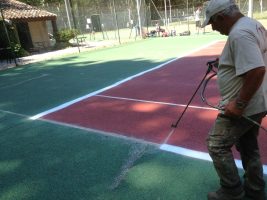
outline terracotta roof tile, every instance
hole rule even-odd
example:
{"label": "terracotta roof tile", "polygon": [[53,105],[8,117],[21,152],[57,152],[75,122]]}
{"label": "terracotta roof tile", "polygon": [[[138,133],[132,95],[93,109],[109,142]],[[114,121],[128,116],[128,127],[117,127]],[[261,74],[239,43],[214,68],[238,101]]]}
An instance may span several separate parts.
{"label": "terracotta roof tile", "polygon": [[46,20],[55,20],[57,15],[37,7],[31,6],[27,4],[14,0],[0,0],[0,8],[2,8],[3,14],[5,18],[14,21],[27,21]]}

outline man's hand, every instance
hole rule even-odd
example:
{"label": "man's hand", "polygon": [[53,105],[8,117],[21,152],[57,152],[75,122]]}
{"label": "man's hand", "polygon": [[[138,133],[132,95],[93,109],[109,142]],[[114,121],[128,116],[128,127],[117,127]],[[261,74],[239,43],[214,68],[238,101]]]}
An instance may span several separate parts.
{"label": "man's hand", "polygon": [[242,115],[244,111],[245,107],[246,106],[242,107],[238,106],[239,100],[237,99],[236,99],[229,101],[229,102],[226,106],[225,104],[224,110],[224,114],[227,116],[234,118],[240,118]]}

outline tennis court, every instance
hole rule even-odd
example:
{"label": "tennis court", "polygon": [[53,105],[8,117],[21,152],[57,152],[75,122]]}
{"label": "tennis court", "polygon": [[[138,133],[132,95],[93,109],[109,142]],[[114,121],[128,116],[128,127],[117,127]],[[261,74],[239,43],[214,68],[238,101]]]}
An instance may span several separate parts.
{"label": "tennis court", "polygon": [[[207,70],[206,62],[219,55],[224,43],[225,38],[212,33],[201,36],[166,38],[158,38],[87,53],[75,54],[48,61],[33,64],[0,72],[0,112],[1,128],[0,185],[0,199],[10,200],[15,199],[104,199],[153,199],[160,200],[189,199],[205,199],[208,191],[218,189],[218,179],[206,153],[205,138],[218,112],[210,108],[201,101],[199,93],[196,97],[178,127],[173,132],[171,125],[179,116]],[[212,80],[206,90],[208,100],[215,104],[219,101],[215,80]],[[266,133],[262,132],[260,137],[263,159],[263,163],[267,165]],[[263,126],[267,126],[266,119]]]}

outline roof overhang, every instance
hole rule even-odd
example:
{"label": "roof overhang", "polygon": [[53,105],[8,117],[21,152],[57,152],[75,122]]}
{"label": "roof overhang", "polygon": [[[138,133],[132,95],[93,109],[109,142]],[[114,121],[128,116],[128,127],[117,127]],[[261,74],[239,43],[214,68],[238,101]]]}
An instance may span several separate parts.
{"label": "roof overhang", "polygon": [[1,0],[0,3],[0,7],[4,16],[5,19],[8,19],[15,22],[21,22],[36,21],[55,20],[56,20],[57,16],[56,14],[47,11],[34,6],[31,6],[27,4],[14,0]]}

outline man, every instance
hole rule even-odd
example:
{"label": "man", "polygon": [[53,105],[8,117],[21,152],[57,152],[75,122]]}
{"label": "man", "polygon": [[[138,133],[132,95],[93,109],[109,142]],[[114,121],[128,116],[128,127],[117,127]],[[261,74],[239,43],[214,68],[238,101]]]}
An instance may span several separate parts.
{"label": "man", "polygon": [[197,34],[199,34],[199,31],[201,27],[200,15],[201,13],[201,7],[198,7],[196,11],[195,12],[195,22]]}
{"label": "man", "polygon": [[[209,200],[235,200],[242,199],[245,195],[254,200],[265,200],[265,183],[263,177],[262,162],[261,164],[257,138],[259,131],[259,126],[252,123],[243,116],[250,118],[261,125],[262,118],[267,114],[267,73],[265,73],[267,64],[267,33],[264,27],[258,22],[243,15],[233,0],[211,0],[206,9],[206,18],[202,26],[211,25],[213,29],[228,37],[227,41],[218,62],[218,82],[221,98],[220,107],[222,111],[218,115],[214,125],[209,134],[207,141],[207,146],[215,168],[220,180],[220,189],[215,192],[211,192],[207,195]],[[242,185],[234,160],[231,149],[234,145],[240,153],[243,166],[245,172],[244,177],[244,184]]]}

